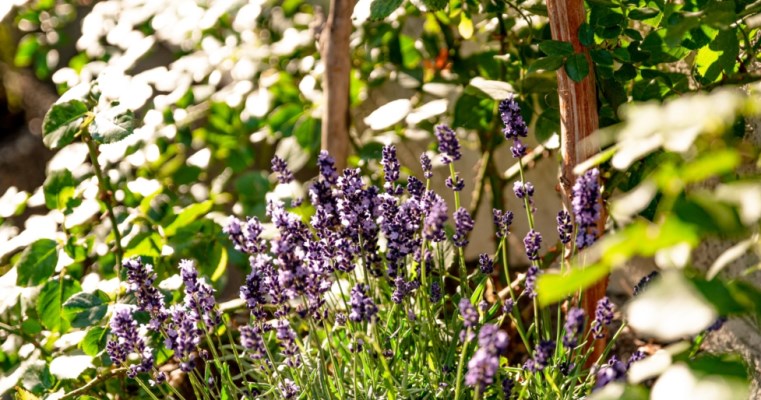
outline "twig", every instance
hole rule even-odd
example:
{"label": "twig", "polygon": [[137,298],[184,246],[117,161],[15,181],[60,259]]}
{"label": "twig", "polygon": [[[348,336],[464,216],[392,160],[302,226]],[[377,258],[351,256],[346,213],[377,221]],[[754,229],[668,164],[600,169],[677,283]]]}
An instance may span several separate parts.
{"label": "twig", "polygon": [[127,367],[110,370],[106,372],[95,377],[95,378],[84,385],[60,397],[60,400],[62,400],[74,398],[87,392],[91,389],[104,381],[121,374],[125,373],[128,369]]}

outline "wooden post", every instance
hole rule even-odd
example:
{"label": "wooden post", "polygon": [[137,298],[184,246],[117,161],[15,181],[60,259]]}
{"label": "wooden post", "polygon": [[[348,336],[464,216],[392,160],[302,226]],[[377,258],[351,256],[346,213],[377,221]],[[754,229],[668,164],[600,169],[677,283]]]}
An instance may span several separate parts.
{"label": "wooden post", "polygon": [[349,112],[350,90],[350,73],[351,69],[350,54],[350,36],[352,29],[351,17],[354,5],[354,0],[331,0],[329,13],[322,43],[323,47],[322,56],[325,67],[323,87],[325,101],[322,121],[321,142],[321,148],[328,151],[335,159],[338,170],[345,168],[349,151],[349,138],[350,116]]}
{"label": "wooden post", "polygon": [[[563,69],[559,69],[557,74],[561,124],[561,138],[562,166],[560,180],[565,197],[570,200],[575,179],[573,170],[576,165],[600,151],[599,142],[591,135],[598,127],[597,101],[594,74],[588,50],[582,46],[578,37],[579,27],[586,21],[586,17],[583,0],[546,0],[552,36],[554,40],[569,42],[573,45],[575,52],[584,54],[590,64],[590,73],[579,84],[571,80]],[[582,297],[582,307],[591,321],[598,300],[605,296],[607,287],[607,277],[586,290]],[[595,350],[590,360],[594,363],[605,347],[604,340],[594,341]]]}

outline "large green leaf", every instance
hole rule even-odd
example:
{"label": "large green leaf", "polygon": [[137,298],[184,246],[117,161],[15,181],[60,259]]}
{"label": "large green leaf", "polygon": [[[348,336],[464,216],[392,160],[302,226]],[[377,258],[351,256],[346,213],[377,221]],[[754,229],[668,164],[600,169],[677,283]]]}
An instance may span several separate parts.
{"label": "large green leaf", "polygon": [[135,124],[135,117],[132,111],[122,106],[116,105],[96,114],[93,123],[89,126],[89,131],[95,141],[104,144],[117,142],[125,138],[134,132]]}
{"label": "large green leaf", "polygon": [[36,286],[46,281],[53,273],[58,260],[58,251],[56,242],[50,239],[40,239],[26,248],[15,265],[17,272],[17,284],[21,286]]}
{"label": "large green leaf", "polygon": [[695,60],[696,66],[698,72],[706,83],[714,82],[720,79],[722,73],[729,74],[733,73],[735,68],[736,60],[739,54],[739,42],[737,38],[737,34],[735,30],[731,29],[719,32],[715,39],[707,46],[701,48],[698,52]]}
{"label": "large green leaf", "polygon": [[548,56],[536,60],[528,66],[528,72],[530,73],[542,70],[549,71],[554,71],[558,69],[563,66],[564,57],[560,56]]}
{"label": "large green leaf", "polygon": [[589,65],[587,60],[584,54],[579,53],[571,56],[567,58],[565,65],[565,70],[568,75],[573,81],[577,82],[581,82],[589,73]]}
{"label": "large green leaf", "polygon": [[86,293],[82,292],[76,294],[67,300],[63,305],[63,317],[70,322],[72,327],[82,328],[91,326],[97,323],[105,316],[107,309],[109,300],[107,295],[100,291],[93,293]]}
{"label": "large green leaf", "polygon": [[45,116],[42,125],[43,141],[46,146],[52,149],[57,149],[66,145],[72,142],[79,130],[84,119],[89,110],[83,101],[77,100],[70,100],[68,101],[54,104]]}
{"label": "large green leaf", "polygon": [[574,54],[574,50],[572,44],[568,42],[553,40],[546,40],[539,43],[539,49],[547,55],[550,56],[570,56]]}
{"label": "large green leaf", "polygon": [[165,236],[173,236],[180,229],[195,221],[201,216],[207,214],[211,209],[214,201],[208,200],[201,203],[193,204],[187,207],[180,212],[171,224],[169,224],[164,230]]}
{"label": "large green leaf", "polygon": [[373,0],[370,6],[370,20],[378,20],[386,18],[402,4],[403,0]]}
{"label": "large green leaf", "polygon": [[88,355],[94,357],[105,349],[108,338],[109,329],[107,328],[96,326],[88,330],[85,336],[79,345],[83,352]]}
{"label": "large green leaf", "polygon": [[63,304],[73,295],[81,291],[80,283],[68,278],[50,280],[44,285],[37,300],[36,309],[42,323],[49,330],[63,333],[69,330],[70,325],[68,321],[62,318],[63,310]]}
{"label": "large green leaf", "polygon": [[46,179],[43,186],[43,190],[45,201],[47,208],[51,210],[60,209],[66,209],[69,200],[73,197],[76,187],[76,183],[69,169],[64,169],[50,173]]}
{"label": "large green leaf", "polygon": [[537,280],[537,291],[539,303],[544,306],[561,301],[570,295],[590,286],[605,276],[610,272],[610,266],[602,264],[595,264],[584,268],[574,268],[564,274],[552,273],[546,273],[539,276]]}

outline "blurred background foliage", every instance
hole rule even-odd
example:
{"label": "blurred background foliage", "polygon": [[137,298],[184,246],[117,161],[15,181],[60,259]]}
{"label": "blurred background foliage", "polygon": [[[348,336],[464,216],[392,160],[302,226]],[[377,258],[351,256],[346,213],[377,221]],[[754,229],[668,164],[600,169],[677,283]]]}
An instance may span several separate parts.
{"label": "blurred background foliage", "polygon": [[[0,354],[0,394],[20,383],[37,394],[54,391],[93,374],[70,377],[50,363],[81,349],[93,365],[103,364],[101,314],[82,327],[64,318],[66,299],[81,291],[114,293],[114,235],[106,218],[107,204],[113,203],[125,254],[151,258],[161,281],[174,275],[179,259],[192,258],[226,298],[232,298],[247,266],[220,232],[227,213],[263,217],[267,196],[293,200],[306,195],[300,184],[278,185],[269,172],[269,161],[275,153],[287,161],[301,182],[313,177],[321,132],[323,63],[319,52],[327,2],[294,0],[151,0],[7,0],[0,4],[0,73],[0,194],[0,328],[21,342],[7,343]],[[611,202],[610,234],[586,268],[572,271],[572,279],[547,274],[541,295],[549,302],[590,283],[633,256],[654,257],[661,268],[677,268],[717,314],[757,319],[761,295],[747,279],[757,277],[758,265],[726,277],[720,271],[730,262],[707,263],[691,263],[690,254],[710,237],[746,243],[741,254],[758,252],[757,234],[760,211],[758,132],[750,127],[761,109],[755,88],[712,90],[758,81],[759,4],[748,0],[728,1],[588,0],[588,21],[579,32],[580,42],[591,49],[591,64],[567,43],[552,41],[544,3],[536,1],[466,0],[360,0],[355,7],[351,48],[352,166],[376,166],[383,142],[403,142],[433,149],[432,128],[441,121],[451,125],[480,160],[472,183],[471,212],[478,214],[482,197],[497,208],[505,208],[506,193],[517,174],[498,161],[507,153],[496,110],[497,101],[516,92],[532,134],[530,160],[556,160],[560,125],[556,71],[564,70],[575,82],[594,74],[604,150],[586,165],[600,164],[605,172],[605,195]],[[103,99],[117,102],[136,113],[137,127],[124,141],[99,146],[98,160],[114,188],[107,197],[100,191],[85,143],[75,142],[49,151],[40,140],[44,113],[60,94],[74,98],[95,88]],[[66,294],[48,304],[37,300],[55,289]],[[296,210],[306,218],[314,211],[307,201]],[[697,323],[688,334],[705,329]]]}

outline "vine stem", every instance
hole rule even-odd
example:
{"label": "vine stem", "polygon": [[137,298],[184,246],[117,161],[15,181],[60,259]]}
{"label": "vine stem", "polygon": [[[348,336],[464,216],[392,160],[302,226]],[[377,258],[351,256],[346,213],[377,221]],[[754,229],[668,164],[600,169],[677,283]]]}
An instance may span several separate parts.
{"label": "vine stem", "polygon": [[64,400],[74,398],[83,394],[87,392],[102,382],[111,378],[115,376],[120,375],[126,372],[128,368],[124,367],[108,371],[98,376],[84,385],[62,396],[59,400]]}
{"label": "vine stem", "polygon": [[[120,270],[124,253],[121,242],[122,238],[118,228],[118,224],[112,202],[113,191],[107,176],[103,172],[103,170],[98,160],[98,153],[97,148],[92,138],[86,129],[91,120],[89,119],[82,124],[81,131],[82,138],[88,147],[90,159],[98,181],[100,195],[107,209],[109,218],[112,225],[116,246],[115,256],[116,260],[114,268],[119,284],[121,277]],[[118,302],[119,294],[119,290],[117,290],[116,299]]]}

